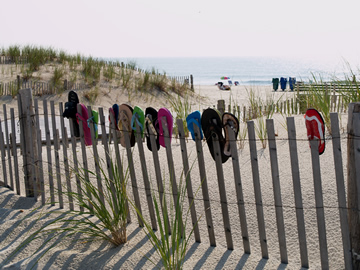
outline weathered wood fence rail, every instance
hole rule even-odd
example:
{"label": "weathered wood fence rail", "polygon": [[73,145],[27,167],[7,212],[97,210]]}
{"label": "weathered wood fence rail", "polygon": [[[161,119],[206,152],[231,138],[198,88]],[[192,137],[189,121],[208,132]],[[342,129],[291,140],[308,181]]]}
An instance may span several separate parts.
{"label": "weathered wood fence rail", "polygon": [[359,91],[360,89],[360,82],[356,81],[353,82],[345,83],[338,82],[340,83],[333,82],[325,83],[311,83],[297,82],[295,85],[295,89],[298,91],[307,91],[311,90],[326,91],[332,92],[333,91],[337,92],[346,91]]}
{"label": "weathered wood fence rail", "polygon": [[[49,110],[47,100],[35,99],[32,105],[32,99],[21,90],[19,97],[19,113],[16,117],[14,108],[7,109],[3,104],[3,115],[0,127],[0,143],[1,167],[4,184],[20,195],[34,196],[35,200],[41,199],[43,204],[50,199],[51,203],[60,207],[72,209],[78,207],[56,192],[55,184],[60,188],[70,187],[74,181],[74,174],[64,174],[64,164],[69,164],[71,154],[78,164],[84,164],[94,171],[99,158],[107,153],[122,152],[115,155],[118,163],[130,168],[129,194],[131,189],[135,204],[151,218],[153,228],[156,229],[156,221],[152,218],[153,212],[150,197],[158,193],[162,196],[175,199],[177,185],[182,174],[187,180],[187,194],[191,205],[194,195],[191,189],[200,185],[203,195],[196,195],[194,203],[191,209],[192,223],[200,216],[205,215],[194,232],[195,242],[201,242],[206,237],[212,247],[224,241],[228,249],[238,248],[241,243],[245,253],[255,252],[265,259],[275,255],[284,265],[290,261],[299,262],[299,267],[310,267],[327,269],[333,267],[331,257],[343,258],[343,264],[340,268],[351,269],[353,257],[350,242],[347,201],[346,197],[342,150],[346,137],[342,138],[339,130],[338,113],[331,113],[333,158],[336,170],[329,170],[328,164],[325,172],[321,170],[319,155],[317,151],[317,141],[312,141],[310,150],[306,138],[300,140],[296,132],[294,118],[287,117],[287,139],[290,156],[286,158],[278,155],[278,149],[287,145],[277,143],[274,131],[274,123],[272,119],[266,120],[269,149],[269,159],[258,158],[257,140],[253,121],[247,121],[249,151],[242,150],[240,155],[234,131],[228,126],[232,158],[224,164],[217,158],[213,161],[207,149],[203,144],[198,127],[194,125],[196,137],[194,141],[186,139],[182,120],[177,121],[180,144],[172,143],[170,137],[165,138],[166,149],[162,148],[157,152],[144,151],[141,138],[137,137],[138,148],[132,149],[127,139],[125,149],[112,142],[112,138],[116,138],[115,133],[107,134],[106,129],[112,130],[103,109],[99,108],[100,121],[98,129],[103,131],[102,141],[103,146],[99,146],[94,134],[94,125],[90,122],[93,147],[86,147],[82,138],[79,144],[74,139],[69,143],[68,131],[63,118],[60,125],[55,121],[55,117],[62,114],[64,104],[51,102]],[[172,182],[173,191],[167,192],[162,186],[161,166],[169,168],[164,177]],[[300,177],[301,163],[306,163],[307,171],[313,169],[313,179],[308,179]],[[321,179],[324,172],[326,181],[333,181],[331,190],[323,190]],[[287,242],[298,246],[299,254],[289,253]],[[219,141],[215,138],[213,142],[215,156],[220,156]],[[42,146],[40,134],[44,130],[46,135],[46,147]],[[304,193],[304,185],[314,187],[310,193]],[[155,150],[155,136],[150,136],[152,146]],[[327,222],[336,220],[338,225],[328,226]],[[20,150],[16,145],[17,137],[21,137]],[[183,164],[179,166],[179,158],[172,158],[182,155]],[[44,118],[45,125],[40,127],[39,118]],[[317,225],[318,229],[315,233],[308,229]],[[286,168],[290,171],[290,178],[283,173]],[[292,185],[281,186],[286,182],[292,179]],[[214,189],[214,183],[218,183],[219,190]],[[95,155],[95,162],[90,158],[91,154]],[[50,139],[50,129],[55,140]],[[134,170],[134,166],[138,166],[142,170]],[[20,120],[20,134],[17,124]],[[329,177],[330,171],[336,175]],[[156,179],[156,183],[151,183],[151,179]],[[140,134],[139,125],[136,134]],[[326,155],[332,155],[329,149]],[[291,230],[290,236],[285,232]]]}
{"label": "weathered wood fence rail", "polygon": [[45,95],[54,94],[58,93],[58,89],[61,88],[61,91],[68,90],[80,90],[90,88],[87,84],[83,83],[75,83],[67,81],[69,80],[64,80],[60,87],[51,83],[47,82],[36,81],[28,80],[23,80],[19,78],[16,80],[4,83],[0,82],[0,96],[4,96],[9,95],[13,96],[17,95],[19,89],[29,88],[33,89],[33,96],[40,96]]}

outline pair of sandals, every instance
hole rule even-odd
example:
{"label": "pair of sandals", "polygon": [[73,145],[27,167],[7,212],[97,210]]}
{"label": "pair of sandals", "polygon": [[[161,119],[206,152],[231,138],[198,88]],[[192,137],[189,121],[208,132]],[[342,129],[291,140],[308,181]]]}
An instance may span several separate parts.
{"label": "pair of sandals", "polygon": [[130,141],[130,145],[132,148],[135,144],[136,125],[138,125],[141,133],[141,137],[146,136],[147,146],[150,151],[152,151],[151,143],[150,138],[150,129],[151,129],[156,138],[156,148],[157,152],[161,146],[165,147],[164,132],[164,128],[161,121],[157,120],[165,116],[168,129],[168,132],[171,140],[173,125],[173,119],[171,113],[165,108],[161,108],[158,113],[154,108],[150,107],[146,108],[145,112],[139,107],[135,105],[134,109],[130,106],[126,104],[119,105],[115,104],[109,110],[109,114],[113,114],[115,121],[115,128],[117,133],[120,140],[120,144],[124,147],[126,147],[125,140],[125,136],[129,136]]}
{"label": "pair of sandals", "polygon": [[77,93],[71,90],[68,95],[68,102],[65,103],[65,109],[62,116],[69,119],[73,122],[73,130],[74,134],[71,134],[76,137],[80,137],[80,133],[79,120],[83,121],[83,128],[85,145],[89,146],[93,144],[92,143],[90,128],[90,122],[95,122],[95,127],[96,137],[97,139],[97,130],[98,116],[98,112],[92,110],[92,115],[93,116],[89,117],[87,108],[84,104],[80,104],[81,106],[81,114],[77,113],[77,106],[79,103],[79,99]]}
{"label": "pair of sandals", "polygon": [[[145,133],[147,144],[148,150],[153,151],[151,144],[150,135],[150,128],[155,137],[156,147],[156,151],[160,150],[160,145],[166,148],[164,131],[166,127],[167,129],[169,138],[171,143],[172,134],[173,130],[173,118],[170,112],[167,108],[160,108],[158,112],[152,107],[148,107],[145,111],[145,127],[146,131]],[[165,119],[166,123],[166,126],[163,125],[162,119]]]}
{"label": "pair of sandals", "polygon": [[[237,137],[239,130],[239,122],[237,118],[233,114],[229,113],[225,113],[222,115],[222,119],[220,119],[220,114],[215,109],[209,108],[203,112],[202,117],[199,111],[196,111],[188,115],[186,120],[188,129],[192,136],[193,140],[195,140],[195,135],[193,127],[194,123],[199,127],[201,140],[205,136],[206,141],[208,145],[210,152],[215,161],[215,153],[213,147],[213,135],[216,134],[218,138],[220,146],[221,152],[221,157],[222,163],[225,163],[231,155],[230,142],[227,126],[229,126],[233,130],[235,134],[235,138]],[[202,134],[201,130],[203,131],[204,135]]]}
{"label": "pair of sandals", "polygon": [[[124,136],[128,136],[130,141],[130,145],[132,148],[135,144],[135,136],[134,131],[131,124],[132,124],[132,120],[134,113],[134,109],[130,106],[128,104],[124,104],[118,105],[119,104],[114,104],[109,110],[109,114],[111,114],[112,116],[113,114],[113,118],[115,121],[115,130],[116,134],[120,141],[120,144],[124,147],[126,147],[126,137]],[[136,114],[137,115],[139,115],[139,111],[138,109]],[[110,115],[109,116],[109,121],[111,121],[111,119]],[[140,109],[139,107],[140,111],[143,111]],[[142,126],[140,126],[141,130]]]}

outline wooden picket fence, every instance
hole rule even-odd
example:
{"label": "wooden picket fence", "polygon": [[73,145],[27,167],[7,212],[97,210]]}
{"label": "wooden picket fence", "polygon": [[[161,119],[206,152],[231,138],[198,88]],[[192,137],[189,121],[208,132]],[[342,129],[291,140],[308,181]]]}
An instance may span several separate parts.
{"label": "wooden picket fence", "polygon": [[[264,175],[260,174],[256,135],[253,121],[247,121],[249,151],[248,162],[240,164],[244,154],[239,155],[237,140],[232,129],[228,127],[232,158],[226,163],[222,164],[218,139],[215,136],[213,142],[215,161],[212,160],[201,138],[198,126],[194,125],[195,141],[186,137],[182,119],[177,119],[178,132],[177,137],[180,143],[171,143],[171,138],[166,130],[164,135],[166,147],[156,151],[144,151],[144,145],[137,125],[135,149],[131,147],[129,139],[125,135],[127,148],[122,148],[118,143],[114,125],[110,125],[103,108],[98,109],[100,121],[97,128],[101,137],[96,140],[94,122],[84,123],[80,120],[80,138],[76,139],[73,135],[72,122],[62,118],[63,104],[50,101],[50,109],[47,100],[35,99],[31,106],[31,90],[20,90],[19,99],[18,116],[13,107],[8,114],[8,108],[3,103],[3,115],[0,125],[0,134],[1,168],[5,185],[20,195],[33,196],[44,204],[50,200],[51,204],[72,210],[77,207],[70,199],[62,197],[61,190],[74,188],[75,175],[71,171],[80,167],[96,172],[98,188],[102,190],[102,181],[99,177],[99,164],[102,156],[109,165],[112,153],[116,153],[114,159],[116,164],[129,169],[128,188],[139,210],[149,216],[153,229],[157,228],[151,197],[156,193],[176,199],[180,175],[185,176],[187,193],[191,210],[191,224],[196,224],[200,216],[204,216],[204,230],[199,229],[201,225],[195,226],[194,235],[195,242],[200,242],[207,237],[211,247],[224,240],[229,251],[238,247],[241,242],[245,253],[250,254],[257,243],[254,239],[258,238],[262,258],[269,258],[274,247],[268,245],[278,245],[280,262],[286,264],[300,256],[300,267],[311,267],[309,258],[319,251],[311,250],[308,244],[317,237],[306,232],[305,224],[313,218],[306,213],[311,194],[302,194],[302,186],[306,180],[301,178],[299,172],[299,164],[310,158],[303,156],[297,145],[302,142],[308,150],[308,142],[299,140],[296,134],[294,117],[286,117],[290,165],[293,190],[282,190],[280,178],[284,177],[278,159],[284,160],[277,154],[278,142],[275,136],[273,119],[266,119],[271,171],[267,172],[266,179],[272,187],[272,195],[264,186]],[[330,251],[338,250],[341,241],[342,249],[335,255],[343,257],[345,269],[351,269],[352,260],[347,213],[347,206],[341,148],[342,144],[337,113],[331,113],[333,155],[336,177],[334,184],[336,192],[331,193],[331,214],[339,218],[340,233],[326,226],[325,212],[328,210],[324,204],[319,157],[317,150],[317,141],[311,141],[311,161],[313,172],[313,178],[315,205],[311,210],[317,219],[320,261],[322,269],[329,269]],[[288,254],[285,227],[287,215],[296,215],[296,223],[291,226],[296,227],[299,250],[300,254]],[[163,188],[162,162],[166,155],[167,173],[173,191],[169,193]],[[82,129],[83,124],[90,125],[92,146],[86,146]],[[251,182],[253,186],[251,193],[255,196],[255,204],[249,202],[245,188],[249,189]],[[334,234],[340,236],[335,246],[330,246],[326,239]],[[208,187],[212,181],[218,181],[218,193]],[[155,134],[150,130],[151,149],[155,149]],[[201,194],[196,195],[196,183],[200,183]],[[271,210],[275,212],[271,220],[265,218]],[[179,169],[179,160],[173,157],[182,155],[182,164]],[[289,203],[294,198],[293,207],[286,207],[285,200]],[[276,233],[266,234],[270,230],[277,231],[278,239]],[[154,177],[149,177],[150,171],[155,172]],[[215,164],[216,173],[210,173]],[[134,169],[136,165],[142,168],[138,171]],[[238,212],[237,221],[232,217]],[[156,184],[151,183],[151,179],[156,179]],[[246,178],[240,171],[246,171]],[[138,219],[139,225],[142,226],[142,221]]]}
{"label": "wooden picket fence", "polygon": [[[58,93],[57,87],[55,87],[53,83],[29,80],[22,80],[19,76],[17,80],[4,83],[5,82],[0,82],[0,96],[5,96],[7,95],[16,96],[19,89],[24,89],[29,88],[33,89],[33,96],[40,96],[54,94]],[[80,90],[87,89],[90,87],[84,83],[69,82],[68,80],[64,80],[62,84],[62,90]]]}

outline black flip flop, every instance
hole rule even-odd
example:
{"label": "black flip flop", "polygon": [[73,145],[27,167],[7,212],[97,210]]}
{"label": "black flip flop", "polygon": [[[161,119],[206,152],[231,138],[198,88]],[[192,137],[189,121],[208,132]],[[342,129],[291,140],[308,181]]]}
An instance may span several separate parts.
{"label": "black flip flop", "polygon": [[76,137],[80,137],[79,125],[77,122],[76,116],[77,110],[77,104],[79,103],[79,99],[77,93],[73,91],[70,91],[68,95],[68,102],[65,103],[65,109],[63,113],[63,117],[70,119],[73,123],[74,130],[74,134],[72,134]]}
{"label": "black flip flop", "polygon": [[214,160],[215,160],[215,155],[213,147],[213,136],[214,132],[218,137],[220,146],[221,157],[222,163],[224,163],[228,160],[229,156],[226,156],[224,153],[225,142],[226,142],[222,132],[223,128],[222,122],[218,113],[218,112],[211,108],[207,108],[203,113],[201,119],[201,124],[204,134],[206,140],[211,154]]}
{"label": "black flip flop", "polygon": [[[150,151],[152,151],[151,143],[150,138],[150,127],[155,135],[156,140],[157,151],[160,149],[159,138],[158,134],[159,130],[159,124],[157,120],[157,114],[158,116],[157,110],[151,107],[147,107],[145,111],[145,124],[146,130],[145,134],[146,136],[147,146]],[[151,116],[151,122],[149,116]]]}

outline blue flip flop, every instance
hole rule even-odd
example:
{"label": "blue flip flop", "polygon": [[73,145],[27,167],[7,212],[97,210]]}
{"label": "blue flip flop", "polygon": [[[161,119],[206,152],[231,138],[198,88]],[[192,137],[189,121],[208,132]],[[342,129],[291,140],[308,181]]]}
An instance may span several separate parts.
{"label": "blue flip flop", "polygon": [[197,110],[189,114],[186,119],[188,129],[191,134],[193,140],[195,141],[195,135],[193,125],[194,123],[198,126],[200,131],[200,136],[202,140],[203,138],[203,134],[201,126],[201,115],[200,111]]}

